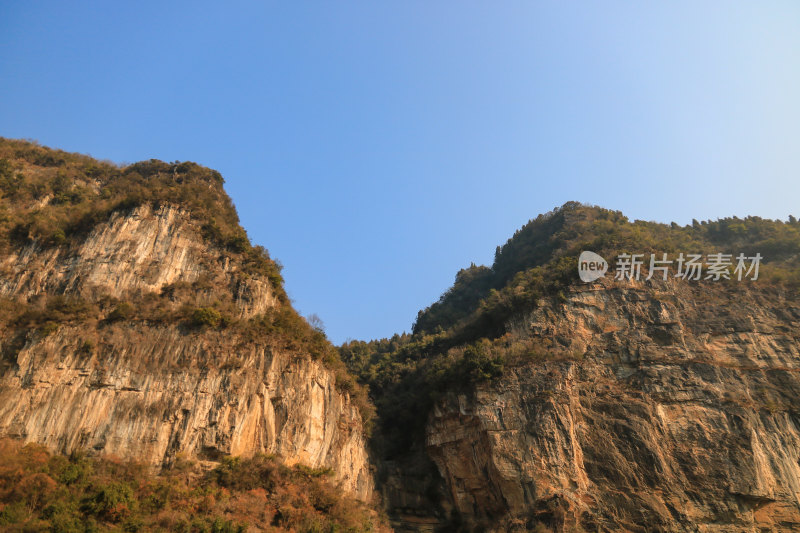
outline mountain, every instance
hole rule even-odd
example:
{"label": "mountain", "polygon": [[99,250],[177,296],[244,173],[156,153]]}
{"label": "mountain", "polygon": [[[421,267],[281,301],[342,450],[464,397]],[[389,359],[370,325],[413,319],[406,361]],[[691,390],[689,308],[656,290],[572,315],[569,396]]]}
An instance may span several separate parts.
{"label": "mountain", "polygon": [[[193,163],[168,163],[152,160],[123,167],[21,141],[0,139],[0,387],[0,436],[47,446],[48,453],[73,454],[89,451],[93,457],[116,457],[142,464],[154,474],[191,460],[204,471],[217,468],[226,457],[274,457],[277,464],[331,472],[331,482],[348,498],[369,501],[374,490],[366,443],[371,408],[362,388],[353,381],[323,332],[314,329],[294,311],[284,291],[279,266],[263,248],[251,245],[224,190],[220,174]],[[12,492],[18,480],[11,469],[6,488]],[[274,526],[296,527],[300,522],[282,522],[277,517]],[[37,470],[33,474],[53,477],[49,471]]]}
{"label": "mountain", "polygon": [[8,531],[387,531],[384,511],[395,531],[632,531],[790,531],[800,529],[800,225],[793,216],[786,221],[734,217],[683,226],[627,219],[621,212],[571,202],[533,219],[497,249],[492,266],[471,265],[457,273],[453,286],[417,316],[411,334],[335,346],[294,311],[283,288],[280,265],[246,237],[219,173],[190,162],[148,161],[121,166],[19,140],[0,139],[0,525]]}
{"label": "mountain", "polygon": [[[458,273],[454,284],[437,302],[419,313],[412,334],[368,342],[353,341],[341,347],[342,357],[372,392],[379,414],[374,446],[382,460],[378,483],[397,531],[433,531],[439,528],[462,531],[786,531],[800,528],[800,419],[796,399],[800,390],[800,271],[800,224],[749,217],[695,223],[685,227],[629,220],[618,212],[571,202],[528,223],[499,248],[492,267],[472,266]],[[580,252],[593,251],[611,262],[623,254],[643,254],[640,279],[616,279],[616,262],[600,280],[584,284],[577,275]],[[680,254],[702,254],[703,269],[716,253],[731,254],[727,277],[694,280],[676,277]],[[738,255],[761,258],[757,280],[753,269],[739,280],[735,271]],[[650,254],[675,261],[667,274],[658,269],[648,281]]]}

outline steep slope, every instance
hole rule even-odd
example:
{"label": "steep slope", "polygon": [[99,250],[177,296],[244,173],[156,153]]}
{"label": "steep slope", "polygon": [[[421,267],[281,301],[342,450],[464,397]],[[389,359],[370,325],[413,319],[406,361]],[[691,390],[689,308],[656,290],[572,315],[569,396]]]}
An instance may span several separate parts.
{"label": "steep slope", "polygon": [[480,383],[466,393],[450,393],[436,403],[427,428],[426,449],[446,481],[454,507],[473,524],[546,524],[559,530],[650,531],[759,531],[792,530],[800,527],[800,420],[796,400],[800,391],[800,301],[783,293],[732,288],[724,289],[658,282],[603,285],[570,291],[563,300],[545,299],[525,320],[528,335],[546,345],[560,346],[561,356],[512,366],[497,380]]}
{"label": "steep slope", "polygon": [[285,463],[332,469],[340,486],[362,499],[369,499],[373,485],[364,442],[363,393],[353,384],[327,340],[294,312],[283,291],[279,267],[262,248],[251,246],[224,191],[220,174],[191,163],[143,162],[123,168],[20,141],[0,141],[0,183],[3,193],[0,215],[3,254],[0,260],[0,295],[3,305],[0,320],[0,435],[45,444],[57,453],[85,450],[143,461],[155,467],[172,464],[178,455],[216,461],[227,455],[275,454]]}
{"label": "steep slope", "polygon": [[[750,217],[680,226],[628,221],[621,213],[570,203],[523,226],[498,252],[492,268],[473,266],[459,273],[454,286],[436,303],[419,314],[413,335],[342,346],[342,356],[373,392],[381,424],[373,445],[384,460],[379,483],[397,530],[522,531],[743,531],[790,530],[800,527],[799,413],[797,409],[800,301],[797,262],[800,245],[800,224],[793,218],[787,223]],[[649,263],[643,265],[641,280],[615,280],[613,270],[602,280],[584,284],[578,278],[578,254],[591,249],[610,260],[623,253],[661,254],[726,253],[764,256],[758,280],[686,280],[674,277],[676,264],[665,281],[658,275],[647,281]]]}

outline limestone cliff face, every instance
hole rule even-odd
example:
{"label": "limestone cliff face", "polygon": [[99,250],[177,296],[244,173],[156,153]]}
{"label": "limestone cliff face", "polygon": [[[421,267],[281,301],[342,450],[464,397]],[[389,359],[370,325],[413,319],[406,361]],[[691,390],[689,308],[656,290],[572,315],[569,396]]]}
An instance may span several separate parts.
{"label": "limestone cliff face", "polygon": [[[178,454],[202,460],[214,460],[226,454],[249,455],[260,452],[276,454],[286,462],[331,468],[344,489],[366,500],[373,490],[361,417],[347,394],[337,390],[333,373],[309,355],[281,347],[267,338],[253,340],[234,330],[193,329],[174,324],[138,320],[96,324],[66,323],[45,337],[37,332],[0,331],[0,434],[43,443],[60,452],[84,449],[143,461],[155,466],[171,463]],[[23,302],[40,294],[74,294],[89,298],[156,294],[168,284],[206,279],[210,291],[229,291],[240,317],[253,316],[279,304],[267,279],[241,274],[241,266],[203,241],[196,222],[176,206],[142,207],[127,213],[116,213],[108,222],[97,225],[78,246],[42,248],[33,243],[3,258],[0,295]]]}
{"label": "limestone cliff face", "polygon": [[502,531],[529,528],[538,522],[562,531],[756,531],[800,529],[800,415],[797,400],[800,394],[800,305],[776,289],[760,291],[740,285],[669,283],[608,283],[574,289],[563,301],[543,300],[535,312],[508,326],[562,349],[563,359],[534,361],[507,370],[501,380],[477,386],[470,394],[450,394],[437,404],[427,427],[427,450],[447,484],[450,500],[466,524]]}
{"label": "limestone cliff face", "polygon": [[53,247],[44,249],[35,242],[4,257],[0,263],[4,275],[0,279],[0,295],[26,299],[41,293],[65,294],[106,295],[121,298],[134,294],[160,291],[164,286],[178,282],[194,282],[204,275],[210,278],[217,287],[234,287],[237,305],[242,316],[250,316],[262,312],[276,303],[268,282],[260,279],[241,279],[237,267],[218,254],[213,253],[199,235],[199,224],[177,206],[169,205],[154,209],[149,205],[142,205],[129,213],[117,212],[107,223],[99,224],[78,247]]}

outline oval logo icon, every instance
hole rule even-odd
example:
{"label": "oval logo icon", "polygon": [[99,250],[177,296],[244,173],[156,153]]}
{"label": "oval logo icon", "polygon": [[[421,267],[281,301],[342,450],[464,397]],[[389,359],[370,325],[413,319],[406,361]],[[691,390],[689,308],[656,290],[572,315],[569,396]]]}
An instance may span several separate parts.
{"label": "oval logo icon", "polygon": [[578,271],[580,279],[584,282],[588,283],[596,280],[604,276],[608,269],[608,264],[602,256],[590,251],[584,251],[579,255],[578,266]]}

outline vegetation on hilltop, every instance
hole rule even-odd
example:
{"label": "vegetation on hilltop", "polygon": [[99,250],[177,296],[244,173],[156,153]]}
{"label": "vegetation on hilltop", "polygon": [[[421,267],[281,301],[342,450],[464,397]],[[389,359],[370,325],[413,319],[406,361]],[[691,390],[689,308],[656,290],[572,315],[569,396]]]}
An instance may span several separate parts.
{"label": "vegetation on hilltop", "polygon": [[142,465],[110,457],[90,458],[77,453],[68,457],[50,454],[45,447],[34,444],[22,445],[17,441],[1,440],[0,445],[0,527],[4,531],[48,531],[68,533],[113,531],[155,531],[189,533],[237,533],[247,531],[250,526],[261,531],[311,533],[337,531],[354,533],[388,531],[384,520],[364,504],[344,495],[331,482],[328,470],[311,468],[301,465],[285,466],[272,456],[260,455],[247,459],[227,457],[213,470],[204,470],[188,460],[180,459],[155,477]]}
{"label": "vegetation on hilltop", "polygon": [[43,246],[67,245],[79,239],[98,224],[109,219],[112,213],[148,204],[156,208],[165,204],[173,204],[189,211],[190,215],[200,223],[203,236],[211,243],[240,258],[248,271],[261,273],[270,279],[278,296],[286,301],[279,264],[270,259],[268,252],[262,246],[252,246],[245,231],[241,228],[236,210],[223,188],[224,180],[218,172],[191,162],[166,163],[157,159],[121,166],[96,160],[88,156],[46,148],[32,142],[0,138],[0,246],[11,246],[35,241]]}
{"label": "vegetation on hilltop", "polygon": [[610,260],[619,253],[668,254],[674,258],[679,252],[694,253],[762,253],[762,276],[770,281],[782,281],[796,288],[800,283],[800,267],[795,260],[800,256],[800,224],[793,216],[786,222],[749,216],[743,219],[733,217],[683,226],[627,219],[621,212],[570,202],[561,207],[530,221],[516,232],[504,245],[497,248],[492,268],[473,265],[457,274],[455,283],[438,301],[419,313],[413,328],[415,334],[450,329],[482,305],[485,311],[508,311],[507,316],[496,317],[502,322],[517,310],[530,305],[541,292],[533,288],[557,290],[579,282],[575,274],[579,254],[584,250],[592,250]]}

